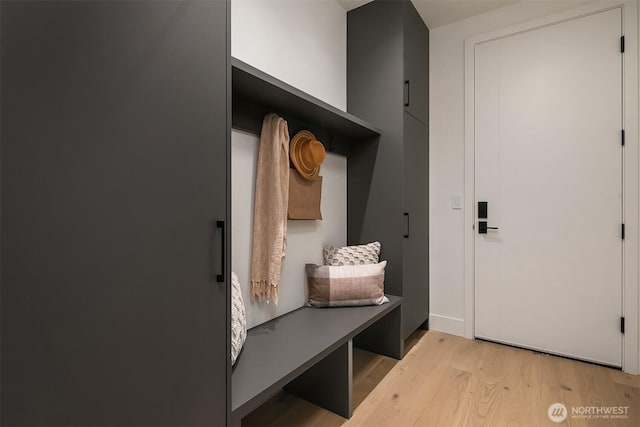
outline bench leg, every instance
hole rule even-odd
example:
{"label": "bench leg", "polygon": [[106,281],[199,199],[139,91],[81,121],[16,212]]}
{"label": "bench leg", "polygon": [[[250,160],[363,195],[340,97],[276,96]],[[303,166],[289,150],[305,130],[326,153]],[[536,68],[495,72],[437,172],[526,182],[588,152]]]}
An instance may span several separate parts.
{"label": "bench leg", "polygon": [[420,325],[420,329],[427,330],[429,330],[429,321],[428,317],[426,321]]}
{"label": "bench leg", "polygon": [[284,390],[320,406],[346,418],[350,418],[352,414],[352,341],[351,339],[285,386]]}
{"label": "bench leg", "polygon": [[392,311],[366,329],[354,338],[354,345],[359,348],[379,354],[394,358],[399,360],[403,358],[404,354],[404,340],[402,339],[401,316],[401,307],[398,307]]}

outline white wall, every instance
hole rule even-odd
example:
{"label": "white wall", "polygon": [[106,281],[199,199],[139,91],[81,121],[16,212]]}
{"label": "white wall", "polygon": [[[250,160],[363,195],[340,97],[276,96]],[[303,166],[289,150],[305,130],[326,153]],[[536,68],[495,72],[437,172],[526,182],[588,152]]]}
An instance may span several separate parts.
{"label": "white wall", "polygon": [[[291,85],[341,109],[346,110],[346,12],[335,0],[232,0],[231,16],[232,24],[231,44],[233,56]],[[249,296],[253,200],[259,136],[233,130],[232,136],[232,268],[239,276],[246,307],[248,327],[252,327],[302,306],[306,298],[305,263],[322,263],[322,248],[325,244],[346,245],[346,158],[328,153],[321,169],[323,180],[321,209],[323,221],[288,221],[287,251],[283,264],[278,305],[251,303]]]}
{"label": "white wall", "polygon": [[250,280],[252,233],[257,156],[259,139],[256,135],[234,131],[232,137],[232,268],[238,276],[243,293],[247,316],[247,326],[252,327],[300,307],[305,303],[307,295],[306,281],[304,267],[306,263],[323,264],[322,249],[324,245],[346,245],[346,190],[346,158],[327,152],[327,157],[321,168],[323,183],[321,205],[323,221],[307,220],[288,220],[287,245],[286,255],[283,262],[279,294],[279,304],[251,303],[250,298]]}
{"label": "white wall", "polygon": [[[473,304],[470,297],[465,300],[465,234],[467,230],[465,221],[472,221],[469,210],[473,210],[473,206],[465,206],[463,211],[451,209],[451,196],[461,195],[464,201],[465,181],[469,184],[471,178],[465,176],[465,81],[464,46],[465,40],[482,34],[527,22],[566,10],[582,7],[587,3],[605,3],[605,1],[578,1],[560,0],[555,2],[541,1],[525,1],[452,24],[432,30],[430,34],[430,267],[430,328],[460,335],[470,335],[469,306]],[[626,169],[625,187],[637,190],[637,142],[632,147],[627,147],[627,153],[634,153],[628,163],[635,164],[635,170]],[[632,271],[639,263],[635,259],[625,271],[626,279],[627,298],[637,299],[637,274]],[[629,214],[625,220],[631,226],[634,243],[627,242],[627,254],[636,254],[638,217],[636,208],[627,208]],[[632,130],[632,141],[637,141],[638,113],[626,119],[625,129]],[[638,15],[629,18],[625,32],[635,36],[639,21]],[[628,44],[626,59],[633,58],[632,63],[638,59],[638,42]],[[629,106],[637,105],[637,90],[631,81],[630,88]],[[635,313],[625,313],[631,319],[638,324],[637,301],[632,304],[627,300],[624,307],[636,306]],[[630,372],[637,371],[638,367],[633,365],[634,356],[625,350],[626,358],[633,363],[624,368]],[[637,194],[626,194],[628,203],[637,204]],[[629,341],[629,345],[637,345],[637,337]],[[637,324],[629,333],[638,334]],[[634,358],[640,360],[640,353]]]}
{"label": "white wall", "polygon": [[233,56],[269,74],[342,110],[346,110],[346,10],[334,0],[231,0],[231,52]]}
{"label": "white wall", "polygon": [[460,196],[463,200],[465,171],[464,151],[464,41],[469,37],[523,22],[576,6],[576,1],[551,1],[521,2],[461,21],[431,30],[430,35],[430,272],[430,328],[464,336],[465,299],[464,280],[464,209],[473,207],[464,206],[462,210],[453,210],[451,200],[452,196]]}

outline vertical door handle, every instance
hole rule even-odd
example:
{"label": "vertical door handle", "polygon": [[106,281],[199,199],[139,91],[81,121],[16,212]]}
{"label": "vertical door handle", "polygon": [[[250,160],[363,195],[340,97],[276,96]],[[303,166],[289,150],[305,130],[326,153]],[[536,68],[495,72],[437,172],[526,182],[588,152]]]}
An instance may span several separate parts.
{"label": "vertical door handle", "polygon": [[410,106],[410,82],[409,80],[405,80],[404,85],[404,106],[406,107]]}
{"label": "vertical door handle", "polygon": [[404,215],[406,219],[406,227],[405,229],[406,231],[404,235],[404,238],[409,238],[410,228],[409,213],[405,211]]}
{"label": "vertical door handle", "polygon": [[225,254],[226,250],[225,239],[226,241],[225,234],[225,221],[218,220],[216,223],[216,228],[219,228],[221,231],[221,248],[220,255],[221,263],[220,261],[221,269],[221,273],[216,275],[216,281],[219,283],[225,283],[225,262],[226,258]]}

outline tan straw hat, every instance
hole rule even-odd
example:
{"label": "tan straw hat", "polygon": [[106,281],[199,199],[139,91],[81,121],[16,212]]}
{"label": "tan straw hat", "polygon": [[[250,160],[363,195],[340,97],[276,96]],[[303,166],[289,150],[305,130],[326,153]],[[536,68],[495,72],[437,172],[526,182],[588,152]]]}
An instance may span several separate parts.
{"label": "tan straw hat", "polygon": [[310,132],[306,130],[302,130],[295,135],[291,140],[290,147],[290,157],[293,164],[302,177],[308,180],[315,180],[318,176],[320,170],[320,166],[325,159],[326,153],[323,145],[320,141],[316,140],[315,136]]}

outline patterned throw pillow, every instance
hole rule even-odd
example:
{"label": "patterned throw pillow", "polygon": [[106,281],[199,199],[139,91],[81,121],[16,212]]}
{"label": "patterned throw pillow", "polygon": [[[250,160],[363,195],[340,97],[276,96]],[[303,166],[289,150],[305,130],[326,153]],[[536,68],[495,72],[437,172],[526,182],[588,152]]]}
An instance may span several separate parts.
{"label": "patterned throw pillow", "polygon": [[384,272],[387,262],[383,261],[377,264],[373,264],[349,266],[333,266],[309,264],[305,265],[309,294],[308,305],[319,307],[357,306],[368,305],[380,305],[389,301],[384,295]]}
{"label": "patterned throw pillow", "polygon": [[241,289],[237,275],[232,271],[232,284],[231,295],[232,299],[231,304],[231,359],[233,365],[236,361],[246,339],[247,334],[245,309]]}
{"label": "patterned throw pillow", "polygon": [[324,264],[333,266],[350,265],[375,264],[379,262],[379,258],[381,245],[378,241],[363,245],[339,247],[325,246],[323,252],[324,260]]}

